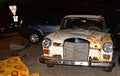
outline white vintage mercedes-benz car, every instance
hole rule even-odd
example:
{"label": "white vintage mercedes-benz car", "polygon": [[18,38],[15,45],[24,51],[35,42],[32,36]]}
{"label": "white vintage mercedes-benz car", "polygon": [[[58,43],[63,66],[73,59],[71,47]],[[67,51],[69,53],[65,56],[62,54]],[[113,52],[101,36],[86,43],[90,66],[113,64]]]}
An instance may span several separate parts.
{"label": "white vintage mercedes-benz car", "polygon": [[40,56],[40,62],[42,63],[46,63],[48,67],[52,67],[57,64],[70,65],[90,66],[96,67],[100,67],[104,69],[104,71],[111,72],[115,64],[112,59],[113,59],[113,51],[114,53],[113,47],[113,43],[109,33],[107,32],[108,30],[106,27],[104,17],[100,15],[66,15],[61,21],[61,29],[53,32],[45,37],[44,38],[42,42],[43,53],[44,54]]}

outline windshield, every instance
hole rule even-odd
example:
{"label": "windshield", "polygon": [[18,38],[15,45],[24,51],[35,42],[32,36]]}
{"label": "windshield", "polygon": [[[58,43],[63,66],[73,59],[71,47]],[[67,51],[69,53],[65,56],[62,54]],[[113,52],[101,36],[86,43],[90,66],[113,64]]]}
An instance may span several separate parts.
{"label": "windshield", "polygon": [[65,29],[73,29],[80,28],[89,30],[100,31],[105,31],[105,27],[103,25],[102,19],[88,18],[68,18],[70,19],[66,19],[65,22]]}

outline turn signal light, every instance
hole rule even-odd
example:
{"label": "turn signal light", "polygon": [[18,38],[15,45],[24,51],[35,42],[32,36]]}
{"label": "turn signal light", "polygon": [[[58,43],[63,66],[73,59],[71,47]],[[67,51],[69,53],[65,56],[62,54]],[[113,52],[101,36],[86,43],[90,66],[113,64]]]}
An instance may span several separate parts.
{"label": "turn signal light", "polygon": [[49,49],[45,48],[44,50],[43,48],[43,54],[49,54]]}
{"label": "turn signal light", "polygon": [[104,54],[103,57],[104,59],[109,60],[110,59],[110,55]]}

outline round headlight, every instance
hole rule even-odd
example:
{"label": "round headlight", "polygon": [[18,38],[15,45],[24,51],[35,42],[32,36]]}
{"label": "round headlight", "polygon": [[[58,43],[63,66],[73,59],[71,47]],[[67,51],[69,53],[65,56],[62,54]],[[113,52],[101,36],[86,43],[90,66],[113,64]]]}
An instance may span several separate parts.
{"label": "round headlight", "polygon": [[42,45],[42,46],[48,48],[51,44],[51,40],[49,38],[45,38],[44,40],[43,38]]}
{"label": "round headlight", "polygon": [[105,44],[104,42],[103,49],[106,53],[109,53],[113,51],[113,47],[112,43],[108,42],[106,42]]}

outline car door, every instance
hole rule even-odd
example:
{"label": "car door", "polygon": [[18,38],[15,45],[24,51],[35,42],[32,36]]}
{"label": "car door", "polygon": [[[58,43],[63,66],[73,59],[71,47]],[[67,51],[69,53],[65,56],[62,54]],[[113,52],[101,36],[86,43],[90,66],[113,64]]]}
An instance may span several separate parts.
{"label": "car door", "polygon": [[54,31],[59,29],[61,27],[58,25],[39,25],[38,24],[37,29],[43,33],[45,35],[50,33]]}

